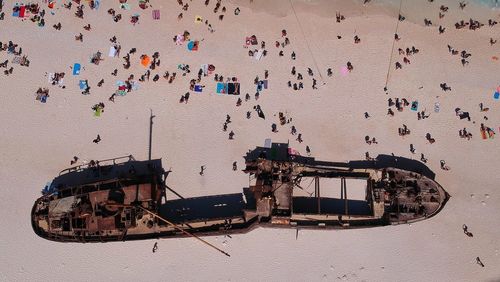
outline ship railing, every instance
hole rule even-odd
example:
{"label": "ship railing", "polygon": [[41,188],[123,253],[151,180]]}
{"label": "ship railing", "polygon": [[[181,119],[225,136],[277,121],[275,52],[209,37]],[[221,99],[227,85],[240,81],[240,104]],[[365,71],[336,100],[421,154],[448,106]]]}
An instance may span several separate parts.
{"label": "ship railing", "polygon": [[[99,166],[108,165],[113,165],[125,163],[131,161],[135,161],[135,159],[132,154],[127,156],[124,156],[110,159],[100,160],[96,162]],[[61,175],[66,174],[72,172],[77,172],[82,171],[87,168],[91,167],[90,163],[86,163],[88,164],[84,164],[72,167],[63,170],[58,174]]]}

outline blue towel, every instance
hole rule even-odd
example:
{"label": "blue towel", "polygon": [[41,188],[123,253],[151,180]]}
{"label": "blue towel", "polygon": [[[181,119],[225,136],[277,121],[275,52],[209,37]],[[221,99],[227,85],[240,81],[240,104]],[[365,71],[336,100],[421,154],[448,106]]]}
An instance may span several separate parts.
{"label": "blue towel", "polygon": [[85,90],[87,88],[87,84],[85,80],[80,80],[79,83],[79,87],[81,90]]}
{"label": "blue towel", "polygon": [[218,83],[217,84],[217,88],[216,92],[219,93],[226,93],[227,91],[226,92],[226,87],[224,83],[220,82]]}
{"label": "blue towel", "polygon": [[73,67],[73,75],[78,75],[80,74],[81,66],[79,63],[75,63]]}
{"label": "blue towel", "polygon": [[494,99],[498,100],[499,98],[500,100],[500,92],[495,92],[494,95]]}

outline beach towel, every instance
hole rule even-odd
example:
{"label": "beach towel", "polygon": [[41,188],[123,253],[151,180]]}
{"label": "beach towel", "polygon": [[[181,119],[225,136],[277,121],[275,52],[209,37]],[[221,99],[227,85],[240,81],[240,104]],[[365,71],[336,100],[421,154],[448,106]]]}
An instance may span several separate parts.
{"label": "beach towel", "polygon": [[134,81],[130,84],[132,84],[132,90],[136,91],[137,90],[138,90],[140,86],[139,82],[135,81]]}
{"label": "beach towel", "polygon": [[102,110],[99,106],[94,112],[94,116],[99,117],[101,116]]}
{"label": "beach towel", "polygon": [[48,3],[48,7],[49,9],[53,9],[55,5],[55,1],[49,1]]}
{"label": "beach towel", "polygon": [[15,17],[19,17],[20,11],[20,6],[16,3],[13,8],[13,11],[12,16]]}
{"label": "beach towel", "polygon": [[79,75],[81,70],[81,65],[78,63],[74,63],[73,68],[73,75]]}
{"label": "beach towel", "polygon": [[152,18],[155,20],[159,20],[160,18],[160,10],[152,10]]}
{"label": "beach towel", "polygon": [[203,18],[201,16],[197,15],[196,14],[194,21],[196,23],[202,23],[203,22]]}
{"label": "beach towel", "polygon": [[188,50],[193,51],[197,51],[198,49],[199,41],[189,41],[187,45]]}
{"label": "beach towel", "polygon": [[208,64],[202,64],[200,67],[202,70],[204,76],[208,75]]}
{"label": "beach towel", "polygon": [[80,80],[79,82],[79,86],[80,90],[85,90],[87,87],[88,86],[86,80]]}
{"label": "beach towel", "polygon": [[22,59],[22,57],[20,56],[16,56],[12,59],[12,63],[15,64],[20,64]]}
{"label": "beach towel", "polygon": [[185,40],[183,35],[181,34],[180,34],[176,36],[176,45],[182,45]]}
{"label": "beach towel", "polygon": [[240,93],[240,84],[238,83],[227,83],[227,93],[230,94],[235,95],[239,95]]}
{"label": "beach towel", "polygon": [[418,109],[418,101],[413,101],[411,105],[411,110],[413,111],[417,111]]}
{"label": "beach towel", "polygon": [[24,5],[22,6],[20,6],[19,14],[19,18],[20,16],[21,18],[25,16],[26,8]]}
{"label": "beach towel", "polygon": [[439,113],[440,109],[440,105],[437,101],[434,105],[434,109],[435,113]]}
{"label": "beach towel", "polygon": [[121,9],[130,10],[130,5],[127,3],[122,3],[120,6]]}
{"label": "beach towel", "polygon": [[268,89],[268,80],[264,80],[262,81],[263,83],[263,87],[264,89]]}
{"label": "beach towel", "polygon": [[120,96],[124,96],[128,93],[124,90],[116,90],[115,93],[116,95]]}
{"label": "beach towel", "polygon": [[216,93],[220,94],[224,94],[227,93],[226,84],[221,82],[218,82],[217,84]]}
{"label": "beach towel", "polygon": [[48,96],[49,95],[42,95],[40,98],[40,102],[42,103],[46,103]]}
{"label": "beach towel", "polygon": [[254,53],[254,59],[259,60],[261,59],[263,55],[263,51],[264,51],[263,49],[259,49],[258,51]]}
{"label": "beach towel", "polygon": [[149,68],[150,60],[149,56],[145,55],[144,55],[142,56],[141,57],[141,64],[145,67],[147,68],[148,66]]}
{"label": "beach towel", "polygon": [[108,56],[111,57],[115,57],[117,52],[116,48],[114,47],[116,46],[110,46]]}
{"label": "beach towel", "polygon": [[201,85],[195,85],[194,90],[196,92],[202,92],[203,88]]}
{"label": "beach towel", "polygon": [[47,76],[49,85],[50,84],[51,84],[54,78],[55,78],[55,74],[53,73],[48,73]]}
{"label": "beach towel", "polygon": [[500,91],[498,91],[494,93],[493,97],[495,100],[499,100],[500,98]]}

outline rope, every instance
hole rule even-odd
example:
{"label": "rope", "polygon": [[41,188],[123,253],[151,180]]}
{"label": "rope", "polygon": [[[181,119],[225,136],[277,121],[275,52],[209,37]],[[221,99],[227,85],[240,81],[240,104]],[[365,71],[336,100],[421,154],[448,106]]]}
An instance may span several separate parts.
{"label": "rope", "polygon": [[[392,59],[394,51],[396,39],[394,35],[394,37],[391,51],[389,64],[386,78],[385,87],[386,88],[388,84],[388,81],[391,68],[392,64]],[[399,15],[401,15],[402,3],[403,0],[400,0],[400,4],[399,9],[397,21],[395,34],[397,34],[400,20],[399,19]]]}
{"label": "rope", "polygon": [[319,68],[315,58],[312,52],[308,42],[306,39],[304,31],[296,13],[296,12],[292,3],[292,0],[289,0],[291,6],[294,14],[296,18],[298,24],[307,47],[310,53],[316,68],[321,79],[323,83],[324,84],[325,84],[324,79]]}

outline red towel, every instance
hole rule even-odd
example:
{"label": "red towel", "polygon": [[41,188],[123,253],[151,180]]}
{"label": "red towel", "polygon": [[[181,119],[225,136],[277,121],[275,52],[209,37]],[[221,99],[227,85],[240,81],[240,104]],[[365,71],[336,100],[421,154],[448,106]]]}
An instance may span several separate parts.
{"label": "red towel", "polygon": [[19,17],[21,17],[21,18],[25,16],[25,12],[26,8],[25,6],[21,6],[20,9],[19,13]]}

